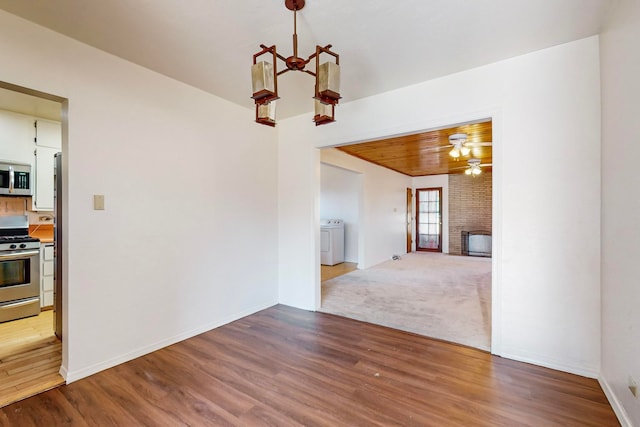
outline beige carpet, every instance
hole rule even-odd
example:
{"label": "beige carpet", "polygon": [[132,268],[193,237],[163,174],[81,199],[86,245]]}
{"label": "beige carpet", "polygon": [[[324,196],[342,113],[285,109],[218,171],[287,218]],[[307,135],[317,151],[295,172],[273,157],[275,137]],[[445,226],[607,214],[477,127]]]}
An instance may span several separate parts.
{"label": "beige carpet", "polygon": [[430,253],[411,253],[402,256],[400,260],[391,260],[365,270],[358,270],[322,283],[322,306],[320,311],[390,327],[486,350],[490,350],[491,259]]}

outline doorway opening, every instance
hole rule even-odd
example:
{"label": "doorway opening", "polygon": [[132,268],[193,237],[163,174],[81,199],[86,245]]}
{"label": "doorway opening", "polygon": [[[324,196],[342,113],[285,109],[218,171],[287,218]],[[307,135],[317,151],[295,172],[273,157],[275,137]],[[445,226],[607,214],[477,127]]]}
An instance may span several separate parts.
{"label": "doorway opening", "polygon": [[[319,310],[475,347],[492,351],[492,305],[495,262],[488,258],[463,256],[460,245],[462,230],[481,230],[492,233],[493,190],[492,167],[492,120],[487,118],[412,134],[386,138],[369,142],[321,150],[321,159],[333,164],[350,165],[354,169],[366,171],[362,177],[367,184],[363,196],[363,204],[367,209],[363,224],[375,223],[375,227],[367,227],[362,249],[368,255],[365,269],[321,283],[321,300]],[[449,135],[466,133],[469,156],[457,159],[452,156]],[[480,159],[481,174],[466,174],[470,164],[469,159]],[[386,248],[387,257],[379,256],[381,246]],[[375,251],[376,257],[368,256]]]}
{"label": "doorway opening", "polygon": [[0,407],[64,384],[65,380],[61,375],[65,342],[62,327],[62,268],[60,239],[53,236],[60,231],[64,214],[62,208],[62,165],[55,166],[56,154],[61,159],[63,140],[63,128],[67,127],[66,116],[67,100],[57,96],[0,81],[0,119],[6,126],[0,127],[0,158],[27,165],[31,169],[30,192],[19,196],[8,194],[0,196],[7,209],[0,209],[0,215],[10,222],[15,218],[24,218],[28,227],[28,237],[35,242],[34,271],[29,277],[30,282],[39,289],[38,302],[40,310],[7,317],[0,325],[0,375],[4,378],[0,385]]}

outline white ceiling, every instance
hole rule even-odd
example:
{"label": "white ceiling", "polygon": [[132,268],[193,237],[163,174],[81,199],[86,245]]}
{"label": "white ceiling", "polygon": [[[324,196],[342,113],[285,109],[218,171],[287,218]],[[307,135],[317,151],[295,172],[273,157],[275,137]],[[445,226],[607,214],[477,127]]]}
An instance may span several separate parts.
{"label": "white ceiling", "polygon": [[7,89],[0,87],[0,110],[12,111],[18,113],[57,121],[61,121],[62,107],[61,103]]}
{"label": "white ceiling", "polygon": [[[332,44],[335,52],[340,54],[342,103],[350,101],[599,33],[602,21],[613,0],[307,0],[305,8],[298,13],[299,56],[306,58],[315,51],[315,45]],[[293,13],[284,7],[284,0],[99,0],[0,0],[0,8],[113,54],[252,109],[250,70],[253,54],[260,50],[259,44],[275,45],[284,57],[292,55]],[[290,72],[279,77],[278,117],[284,118],[312,111],[313,77],[303,73]]]}

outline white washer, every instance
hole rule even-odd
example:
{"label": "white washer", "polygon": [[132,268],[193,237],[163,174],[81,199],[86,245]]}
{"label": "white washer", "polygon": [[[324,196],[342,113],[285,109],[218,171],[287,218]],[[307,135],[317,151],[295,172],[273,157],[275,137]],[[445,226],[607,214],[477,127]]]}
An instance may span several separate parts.
{"label": "white washer", "polygon": [[320,223],[321,247],[321,264],[332,266],[344,262],[344,222],[340,219],[321,219]]}

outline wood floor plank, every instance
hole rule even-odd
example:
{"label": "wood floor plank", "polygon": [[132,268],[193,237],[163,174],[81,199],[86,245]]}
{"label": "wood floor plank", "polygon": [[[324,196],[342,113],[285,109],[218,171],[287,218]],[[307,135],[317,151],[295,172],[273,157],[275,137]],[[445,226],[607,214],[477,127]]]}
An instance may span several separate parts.
{"label": "wood floor plank", "polygon": [[0,425],[127,425],[334,426],[615,426],[619,424],[598,383],[594,380],[493,356],[482,351],[336,316],[299,310],[279,305],[87,378],[0,409]]}
{"label": "wood floor plank", "polygon": [[53,333],[53,311],[45,311],[36,316],[3,323],[0,323],[0,407],[31,396],[58,386],[64,383],[64,379],[59,374],[62,358],[62,343]]}

